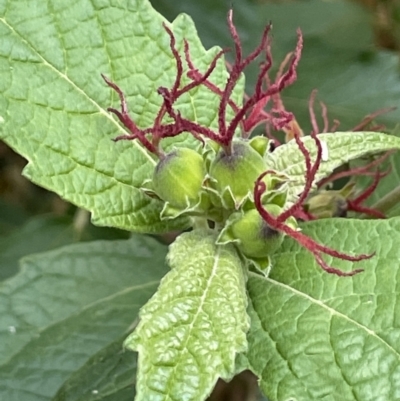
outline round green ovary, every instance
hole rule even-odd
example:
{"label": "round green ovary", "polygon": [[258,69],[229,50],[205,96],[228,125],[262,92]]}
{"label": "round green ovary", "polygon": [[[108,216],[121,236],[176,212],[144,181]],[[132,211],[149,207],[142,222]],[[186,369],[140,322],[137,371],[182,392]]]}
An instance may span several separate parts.
{"label": "round green ovary", "polygon": [[[256,209],[254,209],[247,212],[237,221],[232,224],[231,232],[234,237],[240,241],[238,248],[242,251],[244,255],[253,258],[264,258],[275,252],[279,247],[283,240],[283,235],[280,233],[270,228],[263,220]],[[266,208],[269,213],[275,216],[279,214],[282,209],[275,205],[267,205]]]}
{"label": "round green ovary", "polygon": [[178,148],[165,156],[157,165],[153,177],[153,183],[155,191],[160,198],[174,207],[178,209],[184,209],[197,204],[199,200],[201,188],[205,174],[205,169],[202,156],[195,151],[187,148]]}
{"label": "round green ovary", "polygon": [[[267,169],[265,163],[261,155],[246,142],[242,141],[237,141],[232,144],[233,152],[229,155],[222,150],[212,162],[210,166],[210,175],[213,180],[213,186],[224,198],[226,204],[230,207],[235,207],[234,203],[239,204],[248,194],[253,192],[256,179]],[[228,187],[230,187],[234,200],[225,192]]]}

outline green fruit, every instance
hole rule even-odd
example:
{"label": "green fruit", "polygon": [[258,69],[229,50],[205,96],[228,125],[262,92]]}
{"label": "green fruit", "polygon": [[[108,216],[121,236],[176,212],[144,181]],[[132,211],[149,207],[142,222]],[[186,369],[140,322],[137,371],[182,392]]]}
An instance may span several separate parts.
{"label": "green fruit", "polygon": [[[240,241],[237,246],[242,251],[245,256],[252,258],[264,258],[275,252],[280,246],[283,240],[283,234],[273,229],[262,219],[257,210],[253,209],[244,214],[240,219],[234,222],[230,228],[231,235]],[[280,207],[271,203],[270,205],[265,206],[266,211],[274,216],[278,215],[283,211]]]}
{"label": "green fruit", "polygon": [[249,194],[252,195],[256,180],[267,168],[262,156],[247,142],[243,140],[237,140],[232,143],[232,153],[228,154],[222,149],[211,163],[209,172],[211,185],[221,196],[226,206],[230,208],[238,208]]}
{"label": "green fruit", "polygon": [[179,209],[184,209],[195,206],[200,201],[200,194],[204,177],[206,173],[202,156],[194,150],[186,148],[177,148],[165,156],[156,166],[153,177],[153,184],[156,194],[163,200],[168,203],[173,207]]}

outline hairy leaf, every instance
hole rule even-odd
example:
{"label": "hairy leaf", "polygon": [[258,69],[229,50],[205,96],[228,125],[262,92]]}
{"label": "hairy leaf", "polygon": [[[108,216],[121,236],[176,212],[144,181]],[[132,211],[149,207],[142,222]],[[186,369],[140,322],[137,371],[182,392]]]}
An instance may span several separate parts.
{"label": "hairy leaf", "polygon": [[[68,6],[61,0],[36,3],[33,10],[26,1],[17,2],[4,0],[0,2],[0,94],[0,136],[13,148],[30,161],[23,173],[31,180],[83,208],[90,210],[96,223],[142,232],[164,232],[189,226],[186,219],[160,221],[161,202],[145,196],[139,189],[144,181],[151,176],[157,161],[137,141],[111,142],[118,135],[127,133],[106,110],[109,106],[119,107],[117,96],[101,79],[100,73],[105,74],[125,91],[132,117],[140,127],[148,127],[154,119],[162,100],[156,91],[160,86],[171,87],[176,75],[176,64],[169,47],[169,38],[162,25],[164,18],[153,9],[147,0],[99,1],[80,0]],[[216,126],[218,97],[202,87],[183,97],[178,104],[179,111],[186,117],[208,126]],[[192,61],[203,72],[218,49],[205,51],[198,38],[192,21],[187,15],[180,15],[171,26],[176,36],[177,44],[182,50],[184,37],[189,41]],[[195,140],[188,134],[166,142],[165,146],[194,146]],[[211,79],[222,86],[226,80],[226,69],[222,59]],[[241,90],[238,86],[237,96],[241,99]]]}
{"label": "hairy leaf", "polygon": [[235,372],[235,355],[247,349],[246,335],[249,325],[246,312],[247,300],[245,285],[245,274],[242,263],[232,246],[215,246],[215,235],[210,231],[200,230],[181,235],[171,247],[168,256],[172,271],[165,276],[157,292],[141,311],[139,325],[125,343],[128,348],[139,352],[139,368],[137,380],[137,401],[170,400],[174,399],[195,400],[203,400],[209,395],[218,378],[231,379]]}
{"label": "hairy leaf", "polygon": [[[351,253],[377,252],[373,258],[357,264],[366,270],[352,277],[340,277],[323,272],[310,255],[290,239],[286,240],[280,253],[276,255],[270,277],[266,278],[251,274],[248,284],[250,300],[251,329],[248,336],[249,344],[248,360],[251,368],[260,378],[261,388],[271,401],[286,401],[293,398],[299,401],[319,401],[324,399],[332,401],[362,401],[395,400],[400,398],[400,326],[398,320],[400,309],[399,273],[400,247],[400,218],[379,221],[369,221],[334,219],[305,224],[303,228],[307,234],[327,245]],[[351,263],[327,257],[328,262],[342,269],[351,269]]]}
{"label": "hairy leaf", "polygon": [[[377,153],[393,149],[400,149],[400,138],[382,133],[374,132],[337,132],[318,135],[323,147],[323,157],[314,182],[315,183],[323,178],[328,176],[338,167],[353,159],[366,155]],[[294,139],[286,144],[280,146],[272,153],[268,155],[266,160],[269,168],[288,175],[290,177],[289,186],[289,191],[293,197],[302,192],[304,187],[306,174],[305,158]],[[306,136],[301,139],[310,153],[313,162],[316,158],[317,150],[314,139],[310,136]]]}
{"label": "hairy leaf", "polygon": [[[10,401],[44,401],[52,399],[60,386],[75,372],[85,365],[89,359],[125,334],[136,318],[140,307],[147,301],[157,288],[160,279],[165,273],[165,247],[151,239],[136,237],[128,241],[102,241],[72,245],[53,251],[24,258],[21,271],[14,277],[0,284],[0,399]],[[111,369],[113,361],[103,363],[104,370]],[[95,389],[88,376],[87,389]],[[113,380],[110,372],[109,381]]]}

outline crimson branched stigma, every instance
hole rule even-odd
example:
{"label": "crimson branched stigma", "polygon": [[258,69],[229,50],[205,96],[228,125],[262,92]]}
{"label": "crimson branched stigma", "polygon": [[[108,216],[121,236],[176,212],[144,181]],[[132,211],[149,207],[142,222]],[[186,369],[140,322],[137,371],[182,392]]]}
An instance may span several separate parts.
{"label": "crimson branched stigma", "polygon": [[[235,57],[231,64],[227,64],[228,74],[224,87],[220,88],[210,78],[220,59],[228,50],[218,51],[205,72],[199,72],[191,58],[189,43],[185,39],[183,55],[179,53],[173,31],[164,23],[164,28],[170,39],[170,48],[176,64],[176,76],[171,88],[159,87],[158,92],[163,99],[152,126],[142,129],[130,118],[124,93],[117,85],[102,75],[107,85],[118,93],[121,109],[109,108],[130,133],[119,136],[114,140],[137,140],[150,152],[161,159],[153,178],[154,187],[146,191],[165,201],[162,218],[172,218],[184,213],[193,216],[202,215],[216,227],[222,227],[220,241],[229,240],[239,235],[246,224],[254,224],[259,233],[253,238],[265,240],[262,236],[281,234],[290,236],[311,253],[319,265],[327,272],[342,276],[352,276],[363,269],[344,272],[327,264],[323,258],[324,254],[347,261],[356,262],[369,258],[374,255],[363,255],[351,256],[320,244],[297,229],[296,219],[309,220],[316,218],[309,200],[315,185],[320,188],[333,181],[347,175],[370,175],[374,177],[373,183],[362,193],[354,197],[346,196],[344,209],[370,214],[376,217],[383,217],[379,212],[361,205],[375,189],[379,180],[385,173],[372,171],[387,155],[360,168],[334,174],[318,183],[316,178],[323,156],[323,145],[318,136],[320,132],[314,110],[315,90],[311,96],[309,105],[312,127],[311,135],[317,148],[316,158],[312,157],[302,139],[303,133],[293,114],[285,109],[280,95],[282,91],[297,80],[297,68],[301,55],[303,43],[302,33],[298,29],[296,47],[283,61],[273,81],[269,75],[272,65],[270,33],[271,23],[264,30],[259,44],[247,57],[243,56],[241,41],[232,19],[232,10],[228,14],[228,25],[235,49]],[[283,131],[286,135],[286,141],[294,140],[304,158],[305,168],[305,183],[303,189],[294,202],[286,203],[286,196],[279,192],[285,181],[284,175],[266,169],[264,159],[269,150],[260,150],[263,146],[249,138],[254,129],[262,123],[265,127],[265,140],[269,139],[279,146],[279,142],[271,131]],[[217,126],[216,130],[188,119],[178,110],[176,103],[183,95],[199,87],[206,88],[219,98]],[[197,154],[195,150],[178,148],[165,156],[160,144],[162,139],[174,137],[188,131],[205,147],[207,143],[213,143],[214,160],[208,162],[206,171],[203,160],[206,156]],[[243,104],[237,104],[233,99],[234,90],[247,66],[262,57],[253,93],[245,96]],[[188,185],[182,182],[175,183],[175,190],[180,193],[179,199],[171,192],[170,183],[161,188],[163,182],[184,173],[197,178]],[[241,248],[239,239],[239,248],[246,257],[256,259],[259,247],[249,243]],[[324,126],[321,132],[334,132],[339,125],[337,121],[329,128],[326,105],[321,103]],[[364,129],[376,115],[370,115],[353,130]],[[186,157],[193,161],[186,165],[180,159]],[[243,189],[243,181],[250,182],[251,187]],[[190,82],[183,84],[184,73]],[[237,176],[241,170],[244,175],[241,180]],[[255,214],[251,211],[257,210],[260,220]],[[205,154],[210,155],[209,149]]]}
{"label": "crimson branched stigma", "polygon": [[[279,110],[272,110],[268,114],[264,109],[269,100],[297,79],[296,68],[300,59],[302,44],[302,33],[298,30],[298,42],[289,66],[286,72],[277,77],[274,83],[266,85],[266,76],[272,65],[272,58],[269,38],[268,34],[271,28],[270,24],[265,28],[260,43],[254,51],[245,58],[242,54],[242,46],[237,32],[232,20],[232,12],[228,14],[228,23],[235,46],[235,60],[229,69],[229,74],[224,88],[220,89],[208,79],[217,66],[217,62],[227,50],[222,50],[214,57],[205,73],[198,72],[191,59],[189,43],[185,41],[184,52],[188,69],[187,76],[191,79],[190,83],[182,86],[182,79],[184,71],[182,59],[176,47],[176,40],[170,28],[164,24],[164,28],[170,37],[170,47],[176,62],[177,71],[175,81],[171,89],[163,87],[158,88],[158,93],[163,97],[163,102],[155,119],[153,126],[145,129],[140,129],[130,117],[128,113],[127,102],[121,89],[102,74],[106,84],[116,91],[120,99],[121,105],[121,111],[111,108],[107,109],[116,115],[121,122],[128,130],[130,134],[117,137],[116,141],[137,139],[151,152],[162,157],[162,153],[159,148],[160,139],[168,137],[174,137],[184,132],[188,132],[201,141],[206,137],[220,144],[228,154],[231,150],[230,147],[237,128],[241,127],[242,137],[248,137],[254,128],[267,120],[275,129],[280,130],[293,119],[293,115],[283,109]],[[173,106],[181,96],[193,89],[203,85],[221,97],[218,110],[218,131],[214,130],[184,118]],[[237,105],[231,98],[233,91],[246,67],[264,53],[265,62],[261,65],[253,94],[247,98],[242,106]],[[229,105],[235,113],[234,117],[228,122],[226,116],[226,110]],[[166,114],[173,119],[173,123],[166,123],[162,122]],[[151,133],[151,141],[147,138]]]}

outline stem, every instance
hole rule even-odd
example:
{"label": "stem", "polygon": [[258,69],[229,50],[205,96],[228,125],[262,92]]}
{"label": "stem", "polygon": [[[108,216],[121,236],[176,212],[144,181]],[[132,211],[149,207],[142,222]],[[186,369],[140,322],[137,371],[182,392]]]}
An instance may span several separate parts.
{"label": "stem", "polygon": [[192,217],[193,230],[194,229],[209,229],[208,221],[206,218],[202,217]]}
{"label": "stem", "polygon": [[[371,206],[371,208],[383,213],[386,214],[396,205],[400,202],[400,186],[398,186],[382,198],[378,200],[375,204]],[[366,216],[366,218],[373,218],[373,216]]]}
{"label": "stem", "polygon": [[79,208],[78,208],[75,213],[73,219],[73,227],[78,241],[81,240],[81,239],[83,232],[89,223],[90,221],[90,214],[91,213],[86,210]]}

